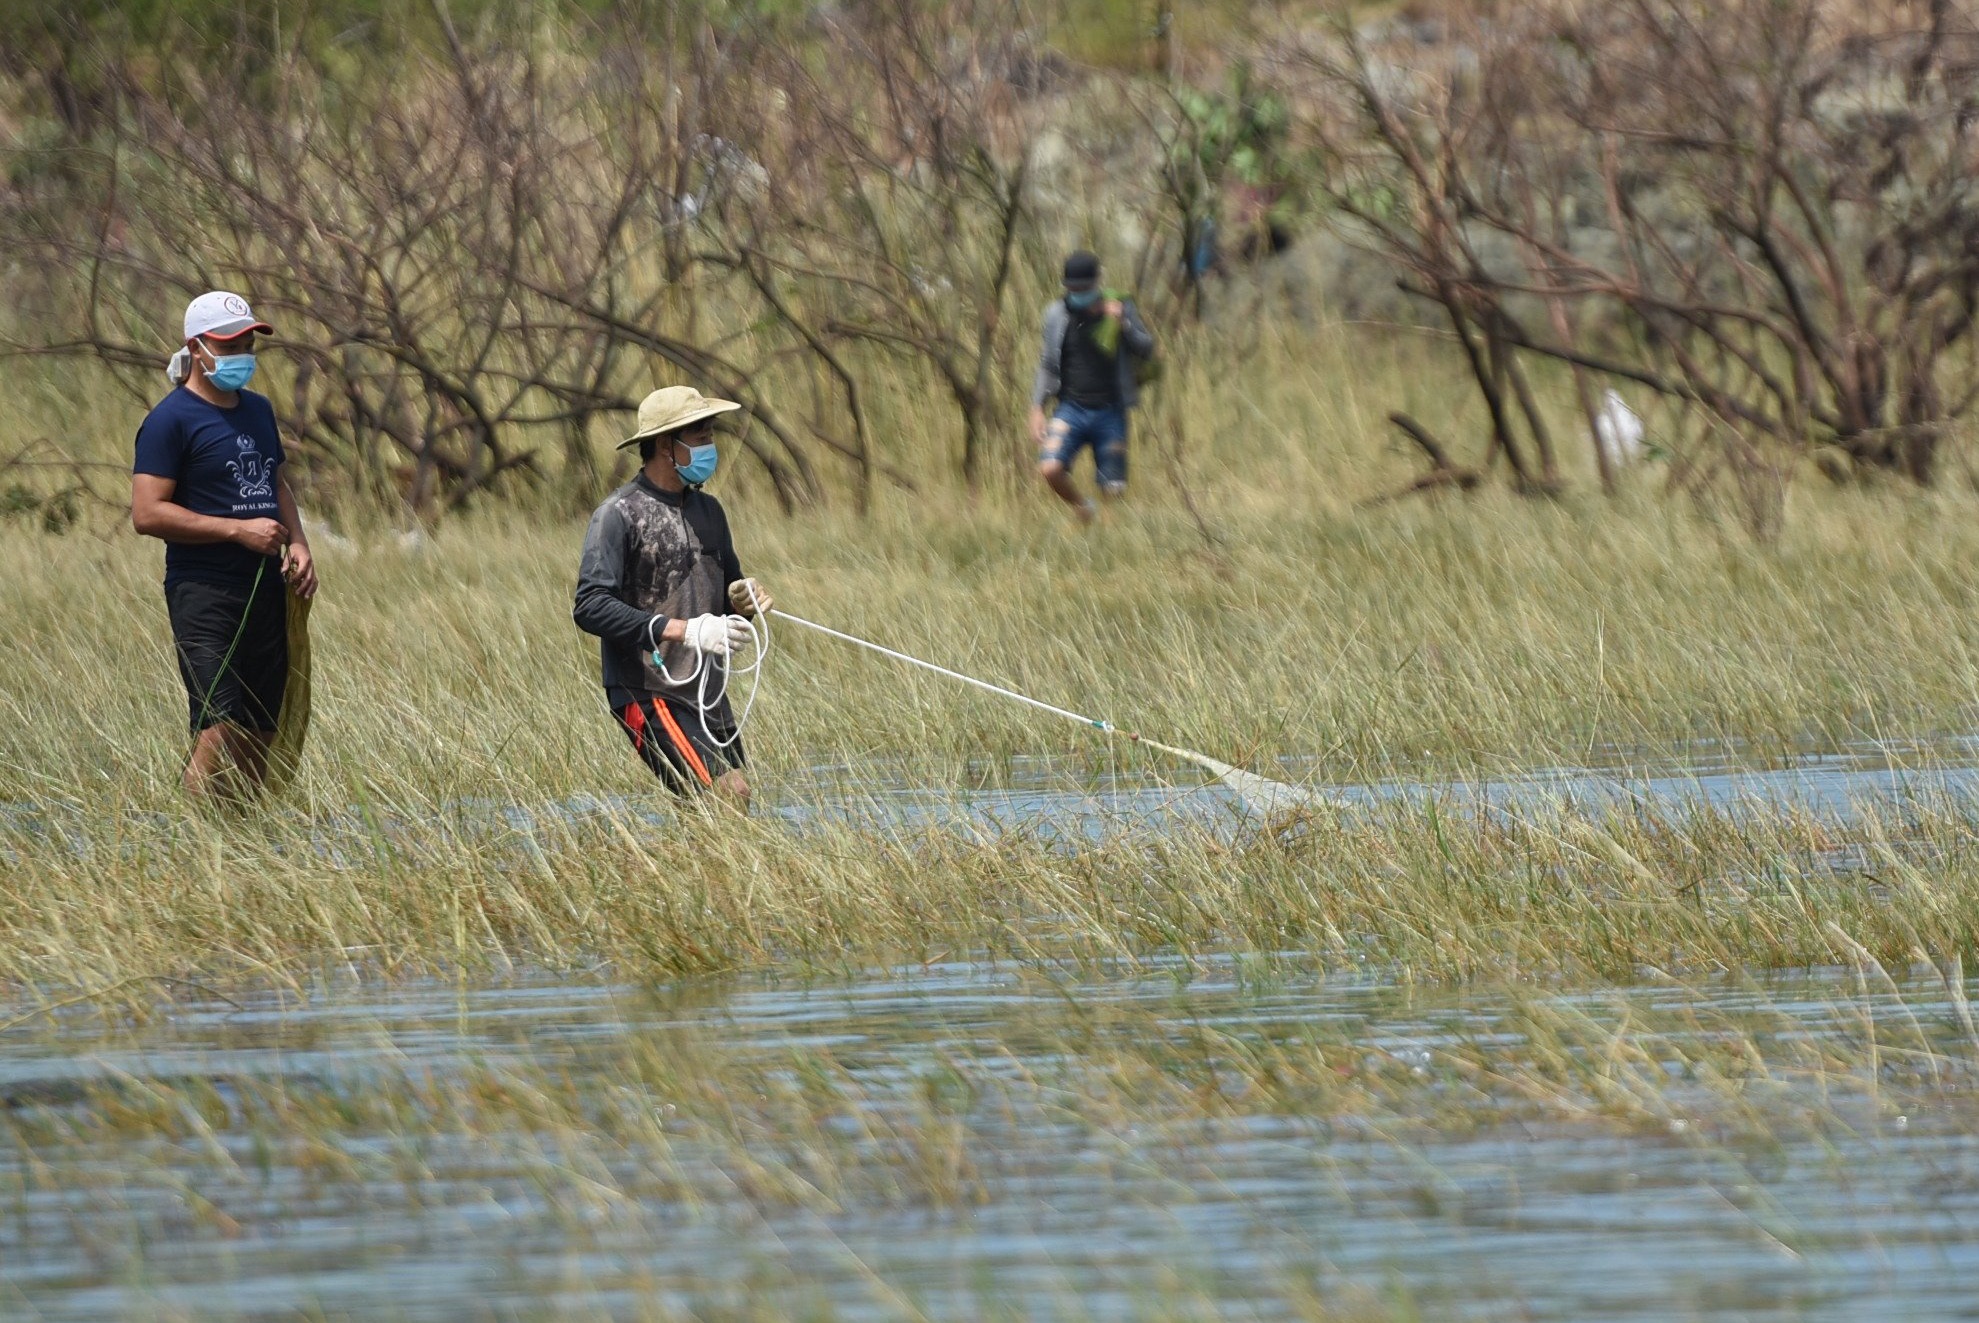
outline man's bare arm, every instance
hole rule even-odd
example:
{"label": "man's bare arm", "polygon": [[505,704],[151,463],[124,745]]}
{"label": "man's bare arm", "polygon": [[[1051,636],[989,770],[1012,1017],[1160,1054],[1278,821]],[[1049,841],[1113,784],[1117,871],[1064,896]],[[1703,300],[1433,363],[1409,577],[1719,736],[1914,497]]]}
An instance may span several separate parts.
{"label": "man's bare arm", "polygon": [[278,555],[288,540],[288,529],[281,523],[269,518],[242,520],[198,514],[174,502],[176,480],[143,473],[133,476],[131,511],[133,527],[137,532],[182,545],[203,545],[232,542],[264,555]]}

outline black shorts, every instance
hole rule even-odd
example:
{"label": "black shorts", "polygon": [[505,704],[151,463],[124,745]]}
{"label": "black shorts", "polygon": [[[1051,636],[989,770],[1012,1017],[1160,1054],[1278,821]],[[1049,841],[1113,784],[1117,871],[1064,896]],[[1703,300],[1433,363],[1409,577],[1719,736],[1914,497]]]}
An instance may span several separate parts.
{"label": "black shorts", "polygon": [[277,725],[288,674],[286,586],[278,573],[269,572],[257,586],[181,581],[166,586],[166,601],[182,678],[187,692],[191,730],[196,733],[223,722],[256,732],[272,732]]}
{"label": "black shorts", "polygon": [[[692,703],[675,701],[661,696],[647,696],[614,709],[614,715],[646,765],[675,793],[684,795],[709,787],[725,772],[745,767],[746,759],[740,737],[735,732],[725,704],[719,713],[710,713],[706,732]],[[725,741],[734,736],[733,742],[721,746],[710,740],[710,734]]]}

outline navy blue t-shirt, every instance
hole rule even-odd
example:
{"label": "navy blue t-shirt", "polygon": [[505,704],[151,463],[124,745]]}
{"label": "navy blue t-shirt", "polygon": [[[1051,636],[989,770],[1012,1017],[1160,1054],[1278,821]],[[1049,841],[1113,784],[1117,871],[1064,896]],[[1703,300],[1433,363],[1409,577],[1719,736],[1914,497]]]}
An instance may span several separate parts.
{"label": "navy blue t-shirt", "polygon": [[[279,518],[275,487],[278,469],[285,459],[272,407],[263,395],[240,390],[236,407],[222,410],[179,385],[150,411],[136,434],[134,473],[175,480],[172,502],[199,514],[236,519]],[[264,564],[263,578],[279,570],[279,557],[263,557],[233,542],[191,545],[167,543],[165,584],[187,580],[247,586]]]}

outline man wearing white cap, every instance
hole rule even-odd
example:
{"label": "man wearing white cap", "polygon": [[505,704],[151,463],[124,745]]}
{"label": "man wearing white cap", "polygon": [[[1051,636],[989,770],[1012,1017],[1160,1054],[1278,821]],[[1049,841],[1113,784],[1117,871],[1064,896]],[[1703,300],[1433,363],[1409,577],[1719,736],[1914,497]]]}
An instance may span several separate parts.
{"label": "man wearing white cap", "polygon": [[317,591],[313,562],[290,489],[281,471],[285,458],[271,405],[264,396],[243,389],[255,370],[255,336],[274,333],[238,294],[215,290],[193,300],[184,314],[183,343],[166,370],[175,388],[148,413],[136,436],[131,510],[135,530],[166,542],[164,588],[195,742],[183,777],[186,790],[196,796],[252,797],[263,785],[288,673],[285,585],[305,599]]}
{"label": "man wearing white cap", "polygon": [[579,628],[599,637],[603,683],[610,708],[646,765],[678,794],[716,788],[747,804],[744,751],[724,689],[730,655],[751,637],[743,618],[769,610],[773,599],[740,570],[724,510],[702,487],[715,470],[714,418],[742,406],[706,397],[692,387],[674,386],[649,393],[638,410],[638,429],[618,449],[638,447],[642,469],[600,505],[588,525],[572,614]]}

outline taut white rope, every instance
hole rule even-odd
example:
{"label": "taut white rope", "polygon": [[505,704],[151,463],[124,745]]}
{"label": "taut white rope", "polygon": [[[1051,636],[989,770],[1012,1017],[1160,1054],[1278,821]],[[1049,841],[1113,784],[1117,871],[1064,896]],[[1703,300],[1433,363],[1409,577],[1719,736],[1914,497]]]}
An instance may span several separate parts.
{"label": "taut white rope", "polygon": [[1154,741],[1134,732],[1123,730],[1110,721],[1080,714],[794,615],[774,608],[768,614],[854,645],[1016,701],[1104,733],[1115,734],[1205,768],[1231,788],[1247,805],[1267,815],[1298,808],[1340,807],[1339,802],[1315,792],[1257,775],[1199,752]]}
{"label": "taut white rope", "polygon": [[1140,737],[1119,730],[1110,723],[1055,706],[1016,692],[802,618],[797,617],[779,609],[773,609],[769,614],[902,662],[908,663],[1104,732],[1128,734],[1128,738],[1136,740]]}

